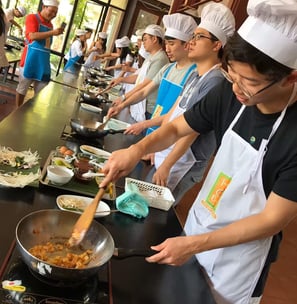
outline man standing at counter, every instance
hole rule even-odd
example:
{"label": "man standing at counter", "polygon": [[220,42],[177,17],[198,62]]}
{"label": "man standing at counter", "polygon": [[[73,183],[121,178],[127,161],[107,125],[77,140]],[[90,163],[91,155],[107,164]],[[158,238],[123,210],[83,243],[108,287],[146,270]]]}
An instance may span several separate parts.
{"label": "man standing at counter", "polygon": [[16,103],[17,107],[22,105],[26,94],[31,84],[34,83],[34,93],[36,94],[47,85],[50,80],[51,71],[50,66],[50,46],[52,42],[52,37],[63,33],[63,28],[54,29],[51,21],[56,17],[59,3],[57,0],[43,0],[42,10],[36,14],[29,14],[26,19],[25,24],[25,28],[26,44],[21,57],[19,83],[16,90]]}
{"label": "man standing at counter", "polygon": [[[167,55],[171,62],[163,67],[153,78],[145,77],[144,82],[140,83],[127,93],[114,101],[107,115],[110,117],[120,114],[123,109],[142,101],[151,93],[158,89],[158,93],[152,117],[158,117],[168,112],[179,95],[186,81],[191,73],[195,70],[196,66],[188,57],[189,41],[197,25],[195,19],[184,14],[177,13],[175,14],[167,15],[163,16],[163,22],[166,29],[165,34],[165,46]],[[139,123],[143,123],[142,119]]]}
{"label": "man standing at counter", "polygon": [[248,17],[235,35],[230,38],[225,47],[225,61],[228,68],[227,80],[210,91],[203,99],[177,119],[163,126],[136,144],[127,149],[113,153],[103,170],[106,177],[100,186],[104,186],[109,182],[127,174],[144,154],[161,150],[182,137],[193,133],[202,134],[214,129],[219,148],[209,173],[188,215],[185,227],[186,236],[171,238],[156,246],[151,247],[159,253],[147,258],[148,262],[176,265],[184,264],[194,254],[208,276],[216,303],[221,304],[260,303],[261,298],[271,263],[275,261],[281,237],[280,231],[297,215],[297,86],[297,9],[295,1],[287,0],[250,0],[248,4]]}

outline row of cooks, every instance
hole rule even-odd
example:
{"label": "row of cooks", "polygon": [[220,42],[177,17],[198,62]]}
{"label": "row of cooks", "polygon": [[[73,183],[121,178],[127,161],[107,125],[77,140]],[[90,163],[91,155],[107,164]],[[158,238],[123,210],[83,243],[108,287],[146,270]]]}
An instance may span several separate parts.
{"label": "row of cooks", "polygon": [[[129,122],[137,122],[127,129],[126,133],[137,134],[149,128],[163,124],[161,128],[125,151],[114,152],[104,170],[106,177],[101,186],[128,173],[140,158],[171,146],[168,150],[155,154],[154,159],[157,170],[151,172],[153,182],[170,187],[175,193],[177,204],[184,192],[200,180],[210,157],[216,150],[216,157],[206,181],[189,214],[185,228],[187,236],[168,240],[152,249],[160,252],[146,260],[173,265],[183,264],[193,253],[204,268],[210,280],[217,303],[259,303],[271,263],[275,258],[280,239],[280,231],[296,214],[295,166],[296,136],[293,132],[295,126],[292,117],[295,111],[296,53],[296,6],[289,1],[260,1],[250,0],[248,4],[249,16],[236,34],[234,18],[229,9],[221,4],[211,3],[204,8],[201,15],[201,22],[198,26],[183,15],[164,16],[166,50],[168,56],[174,63],[163,68],[160,73],[149,83],[145,77],[156,67],[155,62],[167,58],[160,47],[164,35],[163,30],[157,26],[150,26],[145,29],[142,38],[144,47],[149,54],[138,74],[116,78],[112,84],[134,79],[137,83],[142,81],[142,86],[137,86],[114,101],[114,107],[108,112],[108,116],[117,116]],[[290,133],[290,145],[276,160],[274,151],[283,141],[283,132]],[[160,85],[156,105],[152,106],[149,99],[142,101],[159,80]],[[198,65],[196,73],[188,73],[193,68],[185,54]],[[228,74],[220,67],[224,46],[224,61],[228,68]],[[138,122],[140,116],[145,117],[151,114],[153,119]],[[176,73],[179,77],[168,78]],[[177,97],[176,105],[171,106]],[[234,281],[234,276],[240,279]]]}
{"label": "row of cooks", "polygon": [[[103,170],[106,176],[101,186],[128,174],[142,157],[152,158],[156,168],[149,177],[155,183],[168,186],[173,190],[178,202],[185,192],[202,178],[206,166],[212,154],[216,151],[216,156],[204,184],[189,213],[185,227],[186,236],[168,239],[151,248],[159,252],[148,258],[147,262],[174,265],[181,265],[195,254],[198,261],[203,266],[210,281],[212,290],[217,303],[260,303],[271,262],[275,261],[281,237],[280,231],[297,215],[296,170],[296,150],[297,138],[293,131],[296,127],[293,117],[296,110],[297,75],[296,70],[296,5],[289,1],[261,1],[249,0],[247,9],[249,16],[236,33],[234,19],[230,10],[223,5],[212,3],[204,7],[198,28],[184,16],[165,16],[163,20],[166,28],[165,38],[167,57],[176,62],[165,67],[153,80],[144,82],[114,101],[114,105],[108,112],[109,117],[116,116],[128,122],[138,122],[125,130],[126,134],[138,134],[146,130],[145,138],[128,149],[114,152]],[[142,101],[153,88],[157,87],[158,77],[160,85],[154,111],[149,106],[149,102]],[[157,31],[143,34],[144,46],[149,53],[151,40],[160,36]],[[154,57],[151,53],[138,74],[147,72]],[[138,121],[139,114],[152,114],[149,120]],[[191,60],[197,64],[197,72],[187,74],[191,68]],[[229,73],[221,69],[223,46],[225,51],[223,59]],[[122,77],[112,80],[113,84],[128,81],[128,78]],[[284,144],[284,134],[290,134],[290,141]],[[168,75],[179,73],[179,80]],[[279,145],[286,145],[286,150],[279,151]],[[157,131],[149,129],[163,124]],[[188,54],[189,61],[182,55],[182,51]],[[135,106],[137,115],[133,116]],[[184,85],[184,77],[188,79]]]}
{"label": "row of cooks", "polygon": [[[1,263],[0,277],[4,280],[21,281],[21,286],[15,288],[26,288],[25,292],[5,290],[0,289],[0,302],[7,303],[9,296],[16,300],[29,299],[34,303],[33,298],[36,303],[54,298],[56,303],[102,303],[99,301],[82,298],[81,294],[89,294],[89,290],[85,290],[87,284],[78,285],[82,280],[84,274],[88,275],[98,271],[100,279],[105,277],[104,272],[108,265],[96,266],[92,263],[89,269],[73,271],[64,271],[59,268],[48,272],[48,264],[44,263],[32,273],[42,274],[33,279],[28,270],[20,261],[20,250],[24,251],[37,243],[43,243],[44,239],[39,232],[52,230],[60,236],[68,237],[76,219],[76,214],[58,210],[57,201],[58,196],[67,194],[67,189],[60,187],[40,183],[38,189],[32,186],[19,189],[0,188],[0,221],[3,228],[0,233],[1,247],[0,257]],[[36,96],[11,114],[1,123],[0,134],[2,144],[8,147],[13,147],[15,151],[21,151],[29,147],[33,151],[38,151],[41,158],[40,164],[45,169],[49,153],[59,145],[64,145],[74,149],[89,144],[89,138],[69,139],[61,139],[60,135],[65,125],[69,125],[70,118],[86,115],[98,117],[97,113],[84,110],[77,100],[77,89],[58,83],[52,82]],[[134,301],[138,303],[187,303],[198,302],[210,304],[214,303],[209,288],[196,260],[192,260],[181,267],[164,266],[148,264],[143,257],[132,257],[128,259],[118,261],[113,258],[106,264],[111,264],[110,295],[114,303],[130,303]],[[110,214],[104,217],[96,218],[94,229],[106,227],[108,239],[104,238],[102,232],[90,234],[91,242],[95,241],[102,250],[103,255],[115,252],[112,240],[117,248],[132,248],[149,249],[150,244],[156,244],[169,236],[182,234],[182,229],[172,208],[165,212],[151,207],[148,216],[144,219],[140,219],[118,212]],[[105,151],[113,151],[120,146],[129,146],[129,135],[105,135],[103,142]],[[67,286],[62,288],[48,286],[56,281],[48,280],[57,274],[56,270],[60,273],[64,280],[70,280],[74,285],[73,289]],[[18,238],[24,247],[14,250],[8,266],[6,267],[7,253],[17,231]],[[145,163],[141,162],[131,177],[141,179]],[[178,286],[177,291],[172,294],[172,289],[174,285]],[[107,202],[111,208],[115,208],[114,202]],[[117,186],[117,194],[124,190]],[[81,188],[89,187],[85,184],[81,184]],[[33,261],[31,255],[26,262]],[[106,240],[106,246],[99,245]],[[92,294],[97,293],[97,289],[92,290]],[[194,296],[191,290],[195,290]],[[93,239],[94,234],[97,240]],[[86,283],[90,283],[89,278]]]}

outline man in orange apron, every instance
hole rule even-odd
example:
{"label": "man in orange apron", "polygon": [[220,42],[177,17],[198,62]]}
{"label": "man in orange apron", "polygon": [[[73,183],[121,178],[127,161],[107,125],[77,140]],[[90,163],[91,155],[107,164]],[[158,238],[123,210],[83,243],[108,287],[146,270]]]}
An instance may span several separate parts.
{"label": "man in orange apron", "polygon": [[36,94],[47,85],[50,80],[51,69],[50,68],[50,46],[52,42],[52,37],[63,33],[63,28],[54,29],[51,20],[55,18],[57,14],[59,2],[56,0],[43,0],[42,10],[36,14],[29,14],[26,19],[25,23],[26,33],[25,31],[26,40],[26,44],[21,57],[19,83],[16,90],[16,105],[18,106],[22,105],[28,89],[33,82],[34,85],[34,93]]}
{"label": "man in orange apron", "polygon": [[260,302],[270,265],[276,259],[279,243],[281,239],[280,231],[297,216],[297,58],[297,9],[295,0],[250,0],[248,4],[249,16],[235,35],[230,38],[225,47],[225,59],[228,70],[227,80],[213,89],[191,109],[175,120],[163,126],[136,144],[123,151],[114,152],[103,170],[106,177],[100,186],[105,186],[110,181],[127,174],[143,154],[157,151],[163,149],[185,135],[195,132],[199,135],[214,129],[217,138],[218,152],[203,186],[190,211],[185,226],[186,235],[167,239],[162,243],[151,248],[159,252],[147,259],[148,262],[176,265],[184,264],[193,254],[204,269],[217,304],[254,304]]}

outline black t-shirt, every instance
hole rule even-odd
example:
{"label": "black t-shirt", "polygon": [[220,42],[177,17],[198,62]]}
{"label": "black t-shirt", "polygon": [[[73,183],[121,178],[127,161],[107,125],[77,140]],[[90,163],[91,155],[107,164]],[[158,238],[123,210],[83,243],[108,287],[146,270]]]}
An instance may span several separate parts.
{"label": "black t-shirt", "polygon": [[[284,118],[276,133],[269,142],[267,151],[264,157],[262,171],[264,189],[267,198],[271,191],[285,198],[297,202],[297,101],[288,108]],[[191,109],[183,114],[188,123],[193,129],[202,134],[214,129],[218,146],[220,145],[223,135],[239,110],[241,106],[232,91],[231,84],[225,81],[213,89],[213,90]],[[263,138],[267,139],[277,118],[279,117],[280,113],[268,114],[263,114],[258,110],[256,106],[246,107],[233,129],[237,133],[254,147],[258,149],[262,139]]]}
{"label": "black t-shirt", "polygon": [[[284,198],[297,202],[297,101],[287,109],[284,119],[269,143],[267,151],[263,159],[262,174],[264,190],[267,198],[272,191]],[[194,107],[183,114],[191,128],[202,134],[214,129],[218,147],[219,147],[223,136],[228,127],[235,117],[241,107],[240,103],[236,98],[232,91],[232,86],[228,81],[224,81],[208,93],[200,102],[196,103]],[[262,139],[267,139],[271,133],[273,124],[281,113],[267,114],[262,114],[255,106],[245,108],[239,119],[234,126],[233,130],[248,142],[256,149],[258,149]],[[276,260],[279,246],[282,236],[281,232],[273,237],[271,247],[259,280],[253,294],[254,297],[260,296],[263,292],[269,269],[270,263]]]}

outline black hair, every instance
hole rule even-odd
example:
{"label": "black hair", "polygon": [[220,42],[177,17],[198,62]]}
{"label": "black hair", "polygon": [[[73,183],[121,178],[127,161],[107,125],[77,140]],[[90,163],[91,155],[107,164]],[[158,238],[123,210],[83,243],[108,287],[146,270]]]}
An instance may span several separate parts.
{"label": "black hair", "polygon": [[237,33],[236,33],[228,40],[224,49],[224,56],[223,58],[224,64],[228,65],[229,61],[237,61],[248,64],[254,67],[259,73],[267,76],[267,80],[274,81],[278,81],[289,75],[294,70],[276,61],[259,50],[250,44],[246,41]]}
{"label": "black hair", "polygon": [[87,27],[86,26],[85,31],[90,32],[92,33],[93,31],[93,29]]}
{"label": "black hair", "polygon": [[102,42],[102,49],[103,53],[106,52],[107,43],[107,39],[101,38],[100,38]]}
{"label": "black hair", "polygon": [[4,34],[5,32],[5,14],[1,6],[0,7],[0,35]]}
{"label": "black hair", "polygon": [[133,56],[129,47],[122,47],[121,50],[120,58],[120,62],[123,63],[125,60],[128,54],[131,54],[129,55]]}

